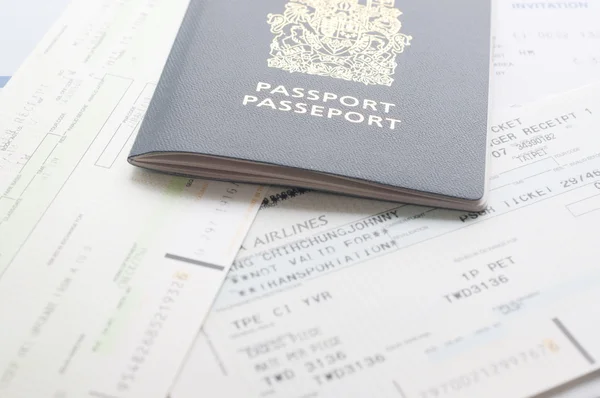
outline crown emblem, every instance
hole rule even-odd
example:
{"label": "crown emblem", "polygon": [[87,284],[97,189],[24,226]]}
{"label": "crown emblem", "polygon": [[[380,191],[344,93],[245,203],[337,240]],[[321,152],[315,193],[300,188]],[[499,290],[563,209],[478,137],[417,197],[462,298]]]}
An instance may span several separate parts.
{"label": "crown emblem", "polygon": [[267,19],[274,37],[270,47],[269,67],[282,69],[291,73],[297,72],[355,81],[370,85],[384,85],[391,86],[396,67],[396,55],[402,53],[405,47],[409,45],[413,37],[400,33],[401,23],[398,17],[403,13],[394,7],[395,0],[290,0],[285,6],[284,14],[268,14]]}

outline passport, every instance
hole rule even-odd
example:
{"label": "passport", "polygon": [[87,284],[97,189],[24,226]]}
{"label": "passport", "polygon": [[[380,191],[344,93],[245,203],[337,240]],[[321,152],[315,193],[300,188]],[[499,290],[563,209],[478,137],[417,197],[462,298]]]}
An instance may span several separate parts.
{"label": "passport", "polygon": [[489,94],[491,31],[491,1],[460,0],[445,2],[433,0],[299,0],[223,1],[191,0],[127,160],[135,166],[171,174],[255,184],[290,186],[389,201],[466,210],[480,210],[486,205],[487,189]]}

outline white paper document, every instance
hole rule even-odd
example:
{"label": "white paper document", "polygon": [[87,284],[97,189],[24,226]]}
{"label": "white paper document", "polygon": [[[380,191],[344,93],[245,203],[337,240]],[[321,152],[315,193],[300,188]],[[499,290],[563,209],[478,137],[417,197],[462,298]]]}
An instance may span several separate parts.
{"label": "white paper document", "polygon": [[0,89],[2,89],[44,36],[47,31],[59,17],[71,0],[0,0]]}
{"label": "white paper document", "polygon": [[535,398],[594,398],[599,396],[600,390],[600,379],[599,374],[600,372],[597,371],[593,373],[560,386],[545,393],[536,396]]}
{"label": "white paper document", "polygon": [[529,397],[596,370],[600,363],[600,288],[599,247],[596,242],[600,211],[600,86],[592,86],[534,105],[494,114],[491,124],[491,198],[485,211],[468,213],[355,199],[317,193],[289,193],[270,198],[271,206],[262,209],[204,325],[203,331],[171,394],[172,398],[189,398],[203,396],[288,397],[376,397],[380,398]]}
{"label": "white paper document", "polygon": [[222,182],[194,180],[147,172],[128,164],[126,158],[155,87],[188,2],[165,0],[97,1],[80,0],[73,3],[12,79],[0,98],[0,398],[127,398],[165,398],[181,365],[263,199],[263,187]]}
{"label": "white paper document", "polygon": [[566,90],[574,89],[587,84],[600,81],[600,2],[596,0],[566,1],[546,0],[495,0],[494,29],[495,38],[493,52],[492,88],[493,92],[492,102],[495,109],[532,102],[546,96],[559,94]]}

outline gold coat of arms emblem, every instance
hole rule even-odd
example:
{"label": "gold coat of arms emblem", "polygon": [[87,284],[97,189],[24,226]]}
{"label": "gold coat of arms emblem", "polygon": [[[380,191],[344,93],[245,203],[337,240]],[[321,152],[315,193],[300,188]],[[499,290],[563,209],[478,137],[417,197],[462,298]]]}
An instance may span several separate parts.
{"label": "gold coat of arms emblem", "polygon": [[274,37],[270,47],[269,67],[295,72],[325,76],[359,82],[369,85],[384,85],[391,86],[396,67],[396,55],[402,53],[406,46],[410,46],[413,37],[400,32],[402,25],[399,19],[402,12],[394,7],[395,0],[290,0],[285,6],[284,14],[268,14],[267,19]]}

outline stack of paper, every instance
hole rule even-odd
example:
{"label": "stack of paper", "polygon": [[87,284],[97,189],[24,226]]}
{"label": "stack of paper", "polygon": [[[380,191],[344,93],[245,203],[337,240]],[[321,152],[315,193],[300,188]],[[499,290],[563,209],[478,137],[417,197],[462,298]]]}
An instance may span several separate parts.
{"label": "stack of paper", "polygon": [[0,101],[0,397],[165,397],[263,199],[263,187],[169,177],[143,172],[127,165],[126,156],[149,101],[187,2],[183,1],[99,1],[79,0],[72,3],[4,88]]}
{"label": "stack of paper", "polygon": [[600,30],[600,3],[589,1],[520,0],[495,2],[490,135],[491,191],[487,208],[479,212],[465,212],[352,198],[303,190],[186,179],[142,171],[127,164],[126,157],[148,105],[184,13],[188,0],[73,0],[32,51],[0,93],[0,398],[333,397],[423,398],[482,397],[591,398],[600,393],[600,344],[597,339],[600,322],[600,271],[595,231],[600,218]]}
{"label": "stack of paper", "polygon": [[36,0],[22,0],[18,1],[6,0],[0,0],[0,90],[5,86],[15,72],[44,36],[53,23],[61,14],[69,3],[69,0],[55,0],[48,2]]}

